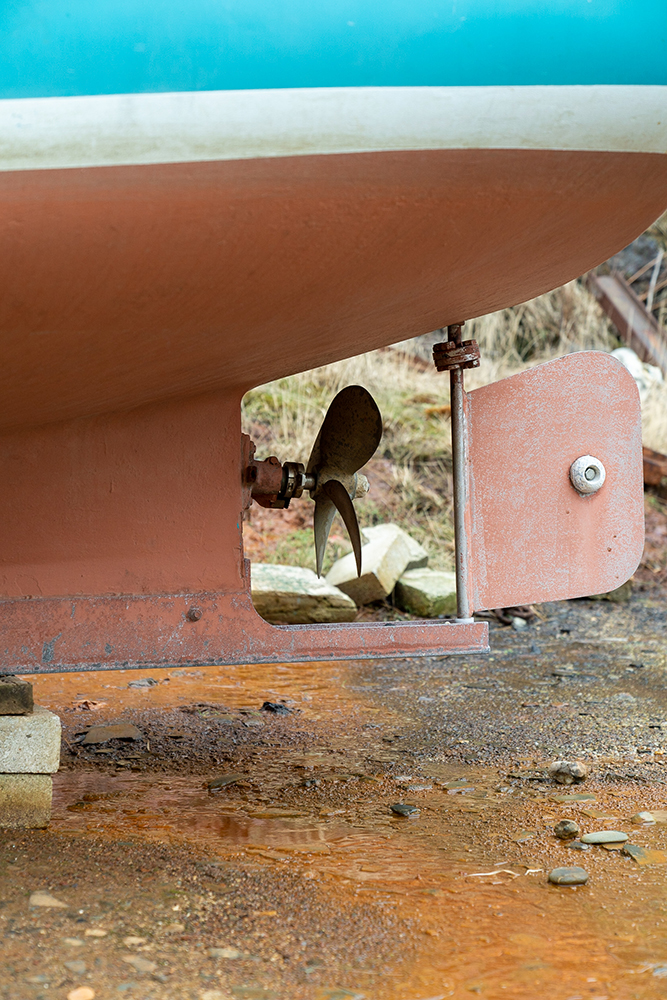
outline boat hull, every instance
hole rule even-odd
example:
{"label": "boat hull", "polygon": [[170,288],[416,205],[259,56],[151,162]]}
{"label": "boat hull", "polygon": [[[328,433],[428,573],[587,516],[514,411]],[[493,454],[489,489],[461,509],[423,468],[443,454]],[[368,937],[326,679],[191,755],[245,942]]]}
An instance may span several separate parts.
{"label": "boat hull", "polygon": [[151,402],[223,389],[239,396],[253,385],[369,350],[528,299],[579,275],[628,243],[656,217],[667,202],[667,161],[662,153],[530,149],[431,149],[0,172],[0,257],[4,294],[0,307],[0,427],[17,428],[135,407]]}

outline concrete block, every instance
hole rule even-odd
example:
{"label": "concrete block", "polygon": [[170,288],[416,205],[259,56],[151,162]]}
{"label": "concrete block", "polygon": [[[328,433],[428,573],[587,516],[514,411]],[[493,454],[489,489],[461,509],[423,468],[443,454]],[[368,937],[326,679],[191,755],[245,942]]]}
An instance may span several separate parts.
{"label": "concrete block", "polygon": [[294,624],[348,622],[354,620],[357,611],[354,601],[343,592],[317,576],[312,570],[291,566],[253,563],[251,567],[251,591],[254,607],[263,618],[274,624]]}
{"label": "concrete block", "polygon": [[388,538],[400,535],[406,540],[410,554],[410,560],[405,571],[426,567],[429,559],[426,549],[398,525],[391,523],[385,523],[362,529],[362,539],[367,543],[386,537]]}
{"label": "concrete block", "polygon": [[456,614],[456,578],[454,573],[424,568],[409,571],[403,574],[396,584],[395,601],[398,607],[412,614],[427,618]]}
{"label": "concrete block", "polygon": [[59,717],[46,709],[36,706],[32,715],[12,716],[0,716],[0,774],[50,774],[58,771],[60,760],[61,726]]}
{"label": "concrete block", "polygon": [[404,532],[384,532],[362,547],[362,576],[357,579],[357,570],[353,553],[348,554],[336,562],[326,577],[327,582],[348,594],[359,606],[383,599],[392,591],[397,580],[404,572],[410,561],[411,556]]}
{"label": "concrete block", "polygon": [[23,715],[33,713],[33,691],[32,684],[19,677],[11,675],[0,675],[0,715]]}
{"label": "concrete block", "polygon": [[0,828],[44,828],[50,823],[52,796],[52,780],[49,774],[0,774]]}

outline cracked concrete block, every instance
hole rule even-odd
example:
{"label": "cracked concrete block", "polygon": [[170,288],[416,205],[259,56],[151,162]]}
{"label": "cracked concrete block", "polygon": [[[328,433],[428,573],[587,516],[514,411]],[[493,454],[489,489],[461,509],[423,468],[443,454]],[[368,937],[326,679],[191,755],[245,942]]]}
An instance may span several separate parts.
{"label": "cracked concrete block", "polygon": [[58,771],[60,760],[61,726],[59,717],[53,713],[36,705],[31,715],[0,716],[0,774],[50,774]]}
{"label": "cracked concrete block", "polygon": [[356,607],[353,600],[340,590],[317,576],[312,570],[291,566],[253,563],[251,567],[251,595],[255,609],[267,621],[277,624],[335,623],[353,621],[356,615]]}
{"label": "cracked concrete block", "polygon": [[33,689],[31,684],[22,678],[12,675],[0,675],[0,715],[25,715],[33,712]]}
{"label": "cracked concrete block", "polygon": [[363,540],[367,543],[386,537],[393,537],[399,534],[406,540],[410,554],[410,560],[405,571],[426,567],[428,563],[429,556],[425,548],[403,529],[398,525],[391,523],[385,523],[362,529],[361,535]]}
{"label": "cracked concrete block", "polygon": [[348,594],[358,606],[384,599],[392,591],[397,580],[404,572],[411,559],[410,549],[404,532],[382,532],[362,547],[362,569],[361,578],[357,577],[356,563],[352,552],[336,562],[326,577],[327,582]]}
{"label": "cracked concrete block", "polygon": [[409,571],[403,574],[396,584],[395,595],[396,604],[403,610],[420,617],[433,618],[443,615],[456,615],[456,578],[454,573],[424,568]]}
{"label": "cracked concrete block", "polygon": [[50,774],[0,774],[0,828],[21,828],[26,829],[47,827],[50,821],[52,797],[52,780]]}

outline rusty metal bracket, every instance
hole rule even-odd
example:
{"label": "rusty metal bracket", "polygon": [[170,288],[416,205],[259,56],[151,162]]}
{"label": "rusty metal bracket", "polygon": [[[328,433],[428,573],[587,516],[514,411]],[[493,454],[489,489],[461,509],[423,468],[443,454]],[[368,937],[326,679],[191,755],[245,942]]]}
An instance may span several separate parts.
{"label": "rusty metal bracket", "polygon": [[463,322],[448,326],[449,341],[435,344],[433,348],[433,358],[436,369],[440,372],[480,367],[480,348],[475,340],[461,341],[461,328],[465,326]]}

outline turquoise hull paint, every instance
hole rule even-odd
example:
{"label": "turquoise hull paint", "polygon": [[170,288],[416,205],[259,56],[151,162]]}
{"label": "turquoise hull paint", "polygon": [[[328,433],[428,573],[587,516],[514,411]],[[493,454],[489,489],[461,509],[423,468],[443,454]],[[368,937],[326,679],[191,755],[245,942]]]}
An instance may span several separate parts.
{"label": "turquoise hull paint", "polygon": [[667,0],[364,0],[5,0],[0,12],[0,97],[7,98],[236,89],[378,86],[417,86],[573,84],[667,84]]}

